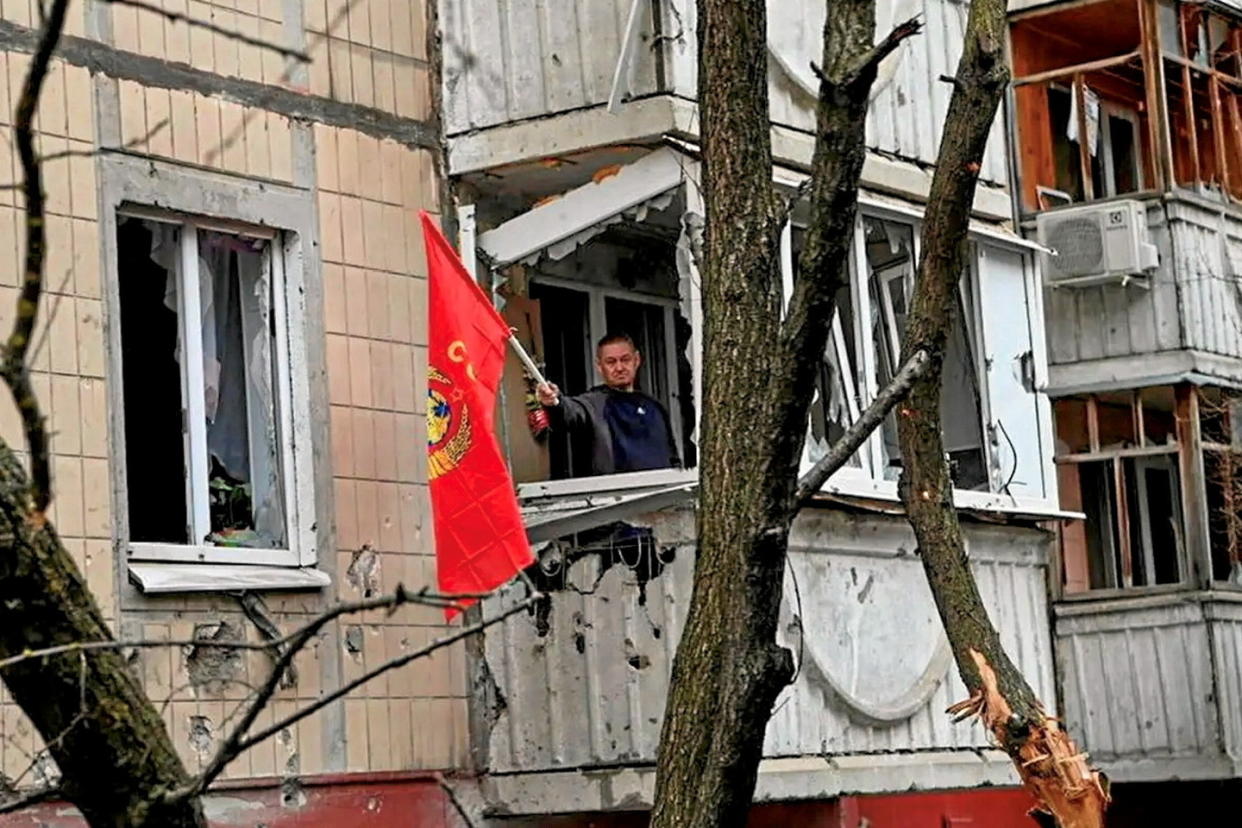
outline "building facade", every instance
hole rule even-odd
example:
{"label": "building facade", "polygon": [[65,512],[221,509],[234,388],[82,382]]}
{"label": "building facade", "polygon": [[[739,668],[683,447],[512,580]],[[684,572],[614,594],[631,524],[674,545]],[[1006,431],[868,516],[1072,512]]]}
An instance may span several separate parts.
{"label": "building facade", "polygon": [[[612,813],[616,824],[639,824],[651,802],[656,751],[671,661],[690,600],[695,541],[692,510],[699,401],[702,397],[701,306],[696,262],[704,217],[699,183],[695,2],[506,3],[495,0],[444,0],[440,5],[447,156],[463,250],[478,250],[474,269],[551,379],[572,394],[594,385],[593,344],[606,332],[623,329],[646,357],[639,385],[669,409],[685,469],[584,477],[583,448],[556,434],[535,434],[528,421],[529,390],[513,360],[505,389],[504,435],[540,563],[535,579],[552,597],[542,612],[489,631],[471,656],[472,742],[484,802],[492,811],[540,825],[557,813],[569,824],[586,824],[584,814]],[[963,695],[896,493],[900,464],[892,422],[878,431],[794,524],[781,630],[799,663],[798,680],[779,697],[767,735],[756,798],[826,824],[911,824],[868,812],[898,791],[951,789],[942,807],[895,802],[896,813],[922,814],[937,824],[1009,824],[976,789],[999,786],[1018,825],[1029,805],[1006,758],[974,724],[951,725],[941,711]],[[1037,247],[1014,230],[1006,131],[998,120],[974,207],[970,262],[959,293],[963,330],[951,344],[943,412],[969,554],[1007,646],[1042,697],[1056,703],[1046,581],[1058,520],[1075,515],[1059,506],[1055,466]],[[822,365],[804,465],[812,464],[893,375],[917,258],[921,219],[951,86],[937,80],[957,62],[968,5],[950,0],[877,4],[880,31],[919,13],[927,28],[882,65],[871,110],[851,285],[842,291]],[[793,196],[810,165],[823,4],[809,0],[768,4],[774,186]],[[802,242],[803,206],[796,206],[784,236],[786,285]]]}
{"label": "building facade", "polygon": [[[592,346],[606,331],[628,332],[646,357],[638,384],[667,407],[684,469],[588,477],[582,447],[531,423],[532,392],[514,359],[506,369],[498,424],[540,564],[527,575],[551,597],[540,609],[375,681],[239,758],[206,803],[214,825],[643,825],[669,673],[691,593],[703,317],[697,267],[704,211],[699,183],[695,2],[678,0],[164,0],[167,14],[92,0],[75,5],[38,114],[50,207],[48,288],[33,376],[54,433],[55,523],[120,638],[263,641],[338,602],[435,582],[425,465],[426,278],[417,211],[437,214],[528,349],[568,394],[596,385]],[[1011,2],[1014,88],[993,131],[971,217],[969,264],[959,291],[960,332],[949,345],[942,413],[968,554],[1007,649],[1043,700],[1060,711],[1120,789],[1183,778],[1214,786],[1239,776],[1239,656],[1233,411],[1242,355],[1232,251],[1242,234],[1242,121],[1234,97],[1242,70],[1233,4],[1126,0],[1051,3]],[[768,726],[752,825],[1021,826],[1031,802],[977,723],[951,724],[942,710],[964,695],[895,491],[901,462],[889,421],[827,485],[793,528],[780,633],[799,665]],[[893,375],[913,281],[923,212],[969,5],[963,0],[878,2],[877,31],[919,14],[926,28],[881,65],[872,102],[850,284],[838,297],[802,462],[812,465]],[[135,650],[133,664],[191,773],[210,757],[267,656],[191,646]],[[773,0],[768,4],[773,186],[793,196],[810,168],[823,0]],[[266,720],[451,631],[437,610],[409,608],[334,622],[301,658]],[[35,2],[0,3],[0,119],[10,116],[35,40]],[[30,726],[0,688],[0,779],[31,784],[56,773]],[[0,186],[0,323],[14,312],[21,252],[21,197]],[[1166,787],[1119,802],[1122,824],[1147,825]],[[805,205],[796,205],[782,239],[787,287],[801,246]],[[73,812],[53,804],[2,824],[80,825]],[[311,57],[309,62],[178,20],[178,13]],[[21,427],[8,399],[0,401],[0,435],[17,446]],[[488,614],[524,596],[521,584],[481,607]],[[0,152],[0,172],[19,175],[12,149]]]}
{"label": "building facade", "polygon": [[1049,380],[1056,421],[1056,460],[1062,505],[1086,517],[1061,529],[1054,592],[1054,635],[1063,704],[1077,736],[1117,782],[1134,784],[1184,780],[1237,785],[1242,753],[1242,641],[1237,610],[1242,571],[1237,531],[1238,389],[1242,374],[1242,347],[1239,342],[1238,240],[1242,121],[1238,103],[1242,4],[1142,0],[1138,2],[1016,3],[1011,5],[1011,49],[1015,76],[1011,124],[1014,135],[1017,215],[1027,233],[1050,249],[1045,265]]}
{"label": "building facade", "polygon": [[[427,281],[417,210],[440,213],[442,201],[430,9],[422,0],[169,2],[154,11],[90,0],[73,4],[38,113],[39,145],[49,199],[47,289],[32,369],[53,436],[54,522],[118,636],[128,639],[259,641],[274,630],[286,631],[338,601],[435,582],[423,450]],[[452,805],[430,773],[469,765],[464,650],[459,646],[373,683],[236,760],[206,807],[218,824],[349,824],[378,809],[409,824],[452,824]],[[268,669],[265,654],[172,647],[136,650],[132,661],[191,773],[208,760],[231,724],[230,713]],[[411,606],[393,616],[342,619],[296,661],[297,679],[260,718],[269,722],[369,668],[444,634],[442,613]],[[39,4],[18,0],[0,9],[0,116],[7,127],[35,44]],[[0,152],[0,317],[12,319],[20,277],[21,199],[9,185],[20,173],[10,140]],[[34,731],[0,689],[0,773],[24,787],[55,773]],[[11,446],[22,446],[16,410],[4,395],[0,431]],[[59,805],[8,820],[73,821]],[[245,36],[247,41],[183,23],[178,13]],[[259,43],[309,55],[310,63],[287,57]]]}

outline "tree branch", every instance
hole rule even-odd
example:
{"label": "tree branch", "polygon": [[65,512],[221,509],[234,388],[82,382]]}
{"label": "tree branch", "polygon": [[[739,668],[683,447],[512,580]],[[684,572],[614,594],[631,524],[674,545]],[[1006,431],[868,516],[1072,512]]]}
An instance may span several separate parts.
{"label": "tree branch", "polygon": [[844,465],[880,424],[894,407],[905,398],[914,382],[928,370],[931,360],[927,350],[918,350],[905,362],[889,384],[879,392],[869,406],[830,449],[827,455],[816,462],[799,481],[795,501],[801,506],[815,495],[833,474]]}
{"label": "tree branch", "polygon": [[41,523],[51,499],[49,443],[42,413],[30,379],[26,358],[42,292],[46,242],[44,209],[45,203],[40,162],[35,153],[33,123],[41,91],[49,69],[51,58],[64,26],[69,0],[54,0],[30,65],[17,106],[13,129],[23,174],[26,228],[26,251],[23,282],[12,330],[5,344],[0,373],[11,392],[21,417],[31,458],[31,497],[34,507],[33,520]]}
{"label": "tree branch", "polygon": [[922,30],[921,14],[915,16],[893,28],[883,40],[862,56],[846,75],[845,84],[851,86],[865,81],[868,91],[882,61],[896,50],[908,39],[919,34]]}
{"label": "tree branch", "polygon": [[[311,626],[322,626],[317,618],[280,638],[266,640],[261,642],[170,639],[166,640],[146,639],[83,641],[30,650],[0,660],[0,670],[27,660],[71,653],[138,648],[149,649],[168,647],[186,647],[268,651],[281,649],[303,636]],[[443,609],[460,607],[462,602],[482,600],[491,594],[467,593],[442,594],[424,588],[417,591],[404,590],[399,600],[396,594],[367,600],[339,605],[329,610],[332,614],[328,620],[344,615],[393,607],[398,604],[414,604]]]}
{"label": "tree branch", "polygon": [[210,22],[182,13],[164,8],[158,5],[140,0],[103,0],[106,4],[127,6],[159,15],[174,23],[183,23],[192,28],[199,28],[245,44],[258,47],[304,63],[308,63],[312,60],[306,52],[281,46],[277,44],[247,35],[241,32],[224,28]]}
{"label": "tree branch", "polygon": [[327,611],[287,638],[288,645],[281,653],[266,681],[261,685],[245,713],[220,747],[207,767],[185,787],[169,793],[168,802],[201,795],[232,760],[248,749],[342,697],[379,675],[427,655],[468,636],[486,629],[531,606],[544,596],[536,593],[496,616],[460,630],[425,647],[384,663],[302,709],[251,736],[246,735],[278,688],[281,680],[296,656],[325,625],[342,615],[385,608],[394,611],[403,604],[414,603],[416,598],[426,599],[428,593],[412,593],[399,585],[393,594],[385,597],[339,605]]}

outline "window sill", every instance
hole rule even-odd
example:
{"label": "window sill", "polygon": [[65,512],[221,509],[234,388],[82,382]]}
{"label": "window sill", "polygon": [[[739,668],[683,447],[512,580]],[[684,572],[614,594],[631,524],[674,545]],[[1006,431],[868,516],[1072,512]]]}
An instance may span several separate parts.
{"label": "window sill", "polygon": [[302,564],[290,549],[273,549],[269,548],[214,545],[194,545],[163,543],[133,542],[128,545],[129,562],[154,562],[211,565],[226,564],[249,566],[294,567]]}
{"label": "window sill", "polygon": [[145,594],[165,594],[195,592],[298,590],[303,591],[320,590],[330,585],[332,581],[325,572],[309,568],[216,564],[169,563],[129,563],[129,579]]}

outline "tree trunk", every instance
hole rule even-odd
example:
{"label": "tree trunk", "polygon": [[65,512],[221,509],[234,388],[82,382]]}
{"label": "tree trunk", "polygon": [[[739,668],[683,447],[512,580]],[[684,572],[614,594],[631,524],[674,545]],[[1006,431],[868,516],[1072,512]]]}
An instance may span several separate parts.
{"label": "tree trunk", "polygon": [[788,536],[797,508],[797,477],[817,365],[826,345],[836,289],[847,281],[858,181],[865,155],[864,124],[868,94],[881,53],[872,48],[875,14],[872,0],[846,0],[829,4],[812,187],[812,219],[787,320],[781,322],[780,232],[789,212],[773,187],[767,88],[766,11],[763,0],[699,0],[700,98],[706,227],[703,269],[705,399],[694,589],[686,624],[675,658],[658,759],[653,826],[744,826],[756,783],[765,730],[776,697],[793,675],[791,654],[775,643]]}
{"label": "tree trunk", "polygon": [[[123,655],[112,648],[19,661],[0,672],[12,696],[38,730],[62,774],[60,786],[64,798],[76,805],[92,826],[156,826],[176,828],[206,825],[196,798],[167,806],[163,801],[164,794],[189,782],[163,723],[128,670]],[[0,441],[0,659],[26,651],[70,643],[109,640],[111,635],[90,593],[50,524],[32,520],[28,479],[11,449]]]}
{"label": "tree trunk", "polygon": [[922,259],[902,351],[905,359],[921,349],[932,355],[930,369],[915,383],[897,424],[904,467],[899,488],[938,610],[971,700],[951,708],[953,712],[975,713],[1015,762],[1021,775],[1042,805],[1066,828],[1101,826],[1108,797],[1099,777],[1051,718],[1006,653],[984,606],[965,553],[941,431],[940,402],[944,353],[953,325],[958,323],[955,293],[966,263],[968,221],[984,151],[1008,77],[1003,50],[1006,20],[1005,0],[974,0],[939,152],[922,232]]}

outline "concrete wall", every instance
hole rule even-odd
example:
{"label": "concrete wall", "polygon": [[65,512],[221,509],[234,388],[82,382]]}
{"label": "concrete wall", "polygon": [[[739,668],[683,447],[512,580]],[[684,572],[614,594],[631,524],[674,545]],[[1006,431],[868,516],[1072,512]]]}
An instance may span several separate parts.
{"label": "concrete wall", "polygon": [[[318,564],[333,580],[323,592],[262,594],[266,616],[285,632],[338,599],[435,580],[422,453],[426,280],[416,210],[440,210],[424,3],[420,0],[243,0],[215,3],[171,0],[165,8],[311,54],[310,66],[132,7],[72,2],[69,27],[44,95],[38,122],[42,153],[79,152],[47,164],[49,263],[33,378],[52,428],[56,495],[52,517],[115,631],[122,637],[183,640],[213,634],[260,640],[258,628],[225,593],[145,597],[129,584],[115,473],[124,455],[110,423],[119,402],[107,341],[114,319],[116,265],[111,253],[112,204],[126,193],[165,204],[194,192],[214,194],[198,208],[204,213],[297,228],[305,263],[307,326],[298,333],[308,353],[309,410],[301,412],[314,443]],[[455,768],[466,764],[467,738],[463,654],[456,647],[375,682],[240,758],[226,773],[231,779],[328,772]],[[205,665],[204,651],[172,646],[136,653],[135,666],[191,772],[212,753],[246,687],[267,674],[266,657],[256,653]],[[297,685],[282,691],[260,725],[373,666],[439,636],[445,630],[440,613],[408,607],[395,615],[352,618],[335,625],[297,661]],[[7,127],[33,43],[33,1],[0,5],[0,127]],[[0,327],[12,318],[20,269],[20,215],[14,190],[0,186]],[[16,779],[39,753],[41,741],[0,687],[0,773]],[[22,444],[16,412],[5,393],[0,396],[0,435],[12,445]],[[0,142],[0,185],[15,180],[16,166],[10,141]],[[27,784],[53,769],[44,761],[24,777]]]}

